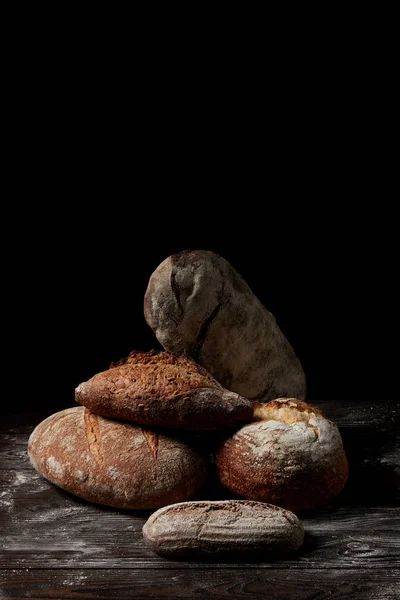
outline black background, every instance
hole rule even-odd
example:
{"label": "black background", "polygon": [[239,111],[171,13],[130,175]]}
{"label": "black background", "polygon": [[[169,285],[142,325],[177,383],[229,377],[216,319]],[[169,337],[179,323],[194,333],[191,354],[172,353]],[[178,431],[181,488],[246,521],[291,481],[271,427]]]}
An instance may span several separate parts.
{"label": "black background", "polygon": [[186,200],[179,204],[171,198],[161,198],[161,205],[150,199],[142,203],[138,198],[129,205],[109,202],[88,211],[66,210],[62,218],[46,218],[32,238],[29,250],[24,256],[23,299],[19,316],[23,324],[18,341],[23,350],[13,360],[16,374],[11,381],[13,402],[3,405],[7,411],[28,410],[51,411],[74,405],[74,387],[134,349],[145,350],[161,347],[143,317],[143,298],[150,275],[162,260],[172,253],[188,248],[213,250],[228,259],[242,275],[266,307],[275,314],[279,325],[293,346],[303,365],[308,379],[308,401],[346,399],[379,401],[383,398],[396,399],[396,390],[390,382],[395,372],[395,345],[391,337],[394,273],[391,269],[391,241],[382,246],[389,228],[377,212],[368,213],[366,206],[353,213],[337,202],[321,201],[314,192],[313,201],[307,207],[300,198],[295,203],[278,196],[253,202],[245,195],[220,201]]}
{"label": "black background", "polygon": [[253,70],[248,62],[230,60],[210,72],[202,66],[210,57],[197,58],[187,69],[181,50],[171,63],[159,53],[144,60],[103,42],[82,52],[69,41],[55,52],[37,40],[31,52],[22,52],[17,69],[10,68],[12,82],[8,95],[13,133],[7,150],[13,191],[3,223],[3,237],[7,240],[2,261],[5,298],[9,303],[3,313],[4,346],[3,411],[56,410],[74,404],[74,388],[133,349],[146,350],[160,346],[143,318],[143,297],[151,273],[166,256],[188,248],[213,250],[231,262],[270,311],[293,346],[307,374],[309,400],[346,398],[375,401],[397,398],[398,342],[398,222],[394,190],[398,190],[393,144],[393,78],[387,62],[376,60],[373,50],[361,60],[337,53],[337,48],[320,56],[313,47],[303,61],[292,54],[282,70],[274,61]]}

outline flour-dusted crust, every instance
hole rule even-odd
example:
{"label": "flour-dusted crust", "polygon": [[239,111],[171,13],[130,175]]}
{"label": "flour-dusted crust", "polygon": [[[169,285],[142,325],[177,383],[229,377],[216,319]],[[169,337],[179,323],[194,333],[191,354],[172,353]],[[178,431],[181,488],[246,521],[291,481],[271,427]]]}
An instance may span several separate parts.
{"label": "flour-dusted crust", "polygon": [[31,463],[40,474],[56,485],[86,500],[99,504],[128,509],[152,509],[176,502],[189,500],[205,482],[206,468],[203,458],[181,441],[143,428],[97,416],[83,407],[74,407],[52,415],[39,424],[31,434],[28,446],[28,452]]}
{"label": "flour-dusted crust", "polygon": [[319,507],[329,502],[342,490],[348,475],[348,466],[340,434],[336,425],[325,417],[322,410],[293,398],[291,399],[278,399],[269,403],[255,405],[255,418],[262,420],[246,425],[240,429],[224,443],[217,455],[217,466],[220,479],[223,485],[238,495],[250,499],[277,504],[295,512]]}
{"label": "flour-dusted crust", "polygon": [[134,352],[108,370],[97,374],[88,381],[80,384],[75,391],[75,397],[78,402],[97,414],[150,426],[193,429],[215,429],[230,428],[251,420],[253,410],[250,402],[237,394],[224,389],[207,371],[187,356],[178,356],[170,352]]}
{"label": "flour-dusted crust", "polygon": [[292,513],[276,506],[258,502],[238,500],[226,500],[224,501],[196,501],[180,503],[164,507],[153,513],[143,527],[143,537],[154,551],[162,556],[174,558],[218,558],[231,555],[249,559],[268,556],[273,558],[286,553],[295,551],[303,544],[304,530],[298,518]]}
{"label": "flour-dusted crust", "polygon": [[306,382],[302,367],[291,346],[277,325],[274,317],[260,302],[243,279],[225,259],[212,252],[198,250],[183,252],[170,256],[159,265],[150,278],[144,301],[144,312],[146,320],[165,349],[178,353],[185,352],[206,368],[224,387],[247,398],[264,402],[279,397],[295,397],[304,399],[306,390]]}

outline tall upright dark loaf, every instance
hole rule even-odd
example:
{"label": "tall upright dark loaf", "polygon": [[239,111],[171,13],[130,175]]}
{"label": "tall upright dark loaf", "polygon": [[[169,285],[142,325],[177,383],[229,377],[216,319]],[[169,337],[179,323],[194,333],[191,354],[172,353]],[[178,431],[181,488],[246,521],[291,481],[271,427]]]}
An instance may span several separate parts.
{"label": "tall upright dark loaf", "polygon": [[164,348],[177,353],[185,352],[205,368],[226,388],[247,398],[264,402],[279,397],[296,397],[303,400],[306,392],[306,381],[302,367],[291,346],[278,326],[274,317],[260,302],[243,279],[225,259],[209,251],[196,250],[182,252],[169,257],[161,263],[151,276],[145,296],[144,305],[145,318]]}

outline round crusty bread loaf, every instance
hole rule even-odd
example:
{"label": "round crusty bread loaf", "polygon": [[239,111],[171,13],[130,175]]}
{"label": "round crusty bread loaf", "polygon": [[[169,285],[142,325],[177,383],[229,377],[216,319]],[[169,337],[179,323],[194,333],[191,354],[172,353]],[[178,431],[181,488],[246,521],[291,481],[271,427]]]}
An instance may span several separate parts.
{"label": "round crusty bread loaf", "polygon": [[83,407],[75,407],[53,414],[38,425],[31,434],[28,445],[28,452],[31,463],[40,474],[56,485],[86,500],[99,504],[128,509],[153,509],[169,504],[190,499],[203,484],[206,474],[205,460],[182,441],[136,426],[108,419],[95,415]]}
{"label": "round crusty bread loaf", "polygon": [[222,484],[237,495],[250,499],[279,505],[295,512],[319,507],[329,502],[342,490],[348,475],[348,466],[340,434],[336,425],[325,417],[320,409],[295,399],[278,399],[263,405],[259,404],[255,408],[255,418],[263,420],[246,425],[240,429],[222,445],[217,455],[217,467],[220,480]]}
{"label": "round crusty bread loaf", "polygon": [[198,501],[186,502],[164,507],[153,513],[143,527],[143,535],[145,540],[156,553],[169,558],[205,558],[238,557],[248,560],[272,557],[295,551],[303,544],[304,530],[298,518],[292,513],[279,507],[268,504],[243,500],[227,500],[225,501]]}
{"label": "round crusty bread loaf", "polygon": [[127,358],[112,366],[109,370],[99,373],[86,382],[80,384],[75,391],[76,401],[90,409],[94,413],[149,426],[205,430],[230,428],[251,420],[253,412],[251,402],[235,393],[226,390],[203,368],[187,356],[177,356],[171,352],[132,352]]}
{"label": "round crusty bread loaf", "polygon": [[262,304],[241,276],[224,258],[210,251],[194,250],[180,252],[165,259],[151,275],[144,300],[144,313],[147,322],[164,348],[177,353],[185,352],[210,372],[224,387],[237,393],[246,398],[265,402],[274,398],[295,396],[304,399],[306,390],[306,379],[301,365],[292,347],[278,326],[274,317]]}

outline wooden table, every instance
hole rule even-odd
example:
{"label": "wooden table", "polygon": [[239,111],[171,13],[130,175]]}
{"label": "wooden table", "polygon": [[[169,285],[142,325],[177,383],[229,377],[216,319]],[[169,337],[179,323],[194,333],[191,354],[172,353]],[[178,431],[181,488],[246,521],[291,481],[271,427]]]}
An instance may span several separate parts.
{"label": "wooden table", "polygon": [[331,402],[319,404],[340,427],[350,464],[350,478],[345,490],[331,505],[302,519],[308,535],[300,553],[290,559],[266,563],[212,564],[167,561],[156,556],[143,543],[141,529],[149,513],[115,510],[89,504],[57,488],[39,476],[30,465],[26,453],[28,437],[34,426],[47,415],[34,414],[2,417],[0,428],[0,564],[1,598],[62,599],[76,600],[112,598],[131,599],[242,599],[317,600],[330,599],[372,600],[400,598],[400,510],[400,450],[399,445],[400,405],[381,402],[377,405]]}

